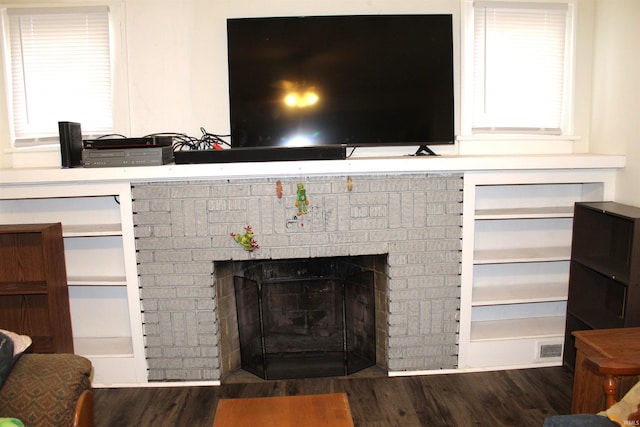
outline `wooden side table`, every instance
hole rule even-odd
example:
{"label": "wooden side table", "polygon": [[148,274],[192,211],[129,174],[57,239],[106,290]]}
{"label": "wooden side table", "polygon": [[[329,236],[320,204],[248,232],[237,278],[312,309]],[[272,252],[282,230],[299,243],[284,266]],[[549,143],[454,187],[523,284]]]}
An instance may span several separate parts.
{"label": "wooden side table", "polygon": [[[596,413],[605,409],[605,397],[603,389],[604,377],[584,367],[584,360],[586,356],[621,358],[640,355],[640,328],[618,328],[614,329],[605,329],[578,331],[572,332],[575,338],[576,356],[571,413]],[[618,388],[623,395],[637,379],[629,379],[629,384],[625,384]]]}
{"label": "wooden side table", "polygon": [[346,393],[327,394],[256,398],[222,399],[218,402],[213,427],[255,427],[259,426],[288,427],[323,427],[327,426],[336,427],[350,427],[354,426]]}

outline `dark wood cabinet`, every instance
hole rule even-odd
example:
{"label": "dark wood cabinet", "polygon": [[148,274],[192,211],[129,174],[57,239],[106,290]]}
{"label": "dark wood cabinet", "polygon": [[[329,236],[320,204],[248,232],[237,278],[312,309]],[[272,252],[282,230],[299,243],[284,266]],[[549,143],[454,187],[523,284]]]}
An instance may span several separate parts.
{"label": "dark wood cabinet", "polygon": [[563,362],[566,367],[573,369],[576,357],[573,331],[582,330],[633,327],[640,326],[640,208],[612,202],[575,203],[566,323],[565,341]]}
{"label": "dark wood cabinet", "polygon": [[62,228],[60,223],[36,224],[0,225],[0,328],[31,336],[33,342],[31,351],[38,353],[73,352],[73,344]]}

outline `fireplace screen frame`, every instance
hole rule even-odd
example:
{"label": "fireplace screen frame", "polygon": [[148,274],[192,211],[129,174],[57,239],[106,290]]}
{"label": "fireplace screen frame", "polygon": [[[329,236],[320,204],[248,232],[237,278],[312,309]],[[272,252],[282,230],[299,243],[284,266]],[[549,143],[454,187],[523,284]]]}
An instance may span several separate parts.
{"label": "fireplace screen frame", "polygon": [[376,365],[376,317],[375,272],[361,263],[353,262],[359,257],[338,257],[329,259],[299,260],[273,260],[257,262],[233,277],[239,335],[241,368],[265,380],[299,378],[346,376]]}

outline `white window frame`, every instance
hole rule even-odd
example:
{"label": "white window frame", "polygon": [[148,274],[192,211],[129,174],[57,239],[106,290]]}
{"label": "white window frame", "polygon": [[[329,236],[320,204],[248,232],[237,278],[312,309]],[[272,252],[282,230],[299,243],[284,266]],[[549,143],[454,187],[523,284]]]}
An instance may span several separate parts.
{"label": "white window frame", "polygon": [[[59,153],[59,139],[58,135],[22,139],[17,143],[14,130],[12,110],[11,75],[11,54],[9,46],[9,30],[7,9],[18,8],[25,9],[31,7],[40,9],[45,8],[83,7],[108,6],[109,12],[110,51],[112,91],[112,113],[113,133],[128,134],[130,126],[129,121],[128,82],[127,74],[125,20],[124,6],[120,3],[103,2],[63,4],[59,3],[52,3],[32,5],[16,4],[4,4],[1,11],[2,27],[2,51],[4,66],[3,73],[9,129],[11,145],[3,150],[15,157],[26,155],[23,160],[14,163],[13,167],[20,167],[22,163],[29,165],[34,164],[27,159],[43,152]],[[84,137],[96,136],[85,133],[83,128]],[[37,161],[37,165],[43,161]]]}
{"label": "white window frame", "polygon": [[531,141],[556,141],[560,140],[573,141],[578,138],[574,135],[574,99],[576,22],[576,14],[577,0],[496,0],[495,3],[548,3],[563,4],[567,6],[567,19],[565,43],[565,64],[563,101],[561,125],[561,135],[548,135],[529,133],[517,133],[509,134],[503,131],[474,133],[472,128],[474,102],[473,98],[474,12],[474,0],[461,0],[461,105],[460,134],[458,139],[463,145],[465,141],[481,141],[485,140],[515,142],[524,141],[530,146]]}

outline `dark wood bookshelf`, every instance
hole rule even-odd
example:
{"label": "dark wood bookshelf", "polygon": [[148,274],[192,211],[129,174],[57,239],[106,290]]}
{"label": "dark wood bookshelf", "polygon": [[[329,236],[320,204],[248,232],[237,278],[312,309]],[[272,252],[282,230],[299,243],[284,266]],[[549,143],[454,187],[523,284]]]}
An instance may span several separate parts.
{"label": "dark wood bookshelf", "polygon": [[563,364],[573,370],[576,356],[574,331],[600,329],[632,327],[640,326],[640,208],[613,202],[580,202],[575,204],[574,216],[564,352]]}
{"label": "dark wood bookshelf", "polygon": [[28,224],[0,225],[0,328],[27,335],[32,338],[33,344],[29,351],[36,353],[74,353],[73,345],[62,228],[60,223],[48,223],[46,224]]}

